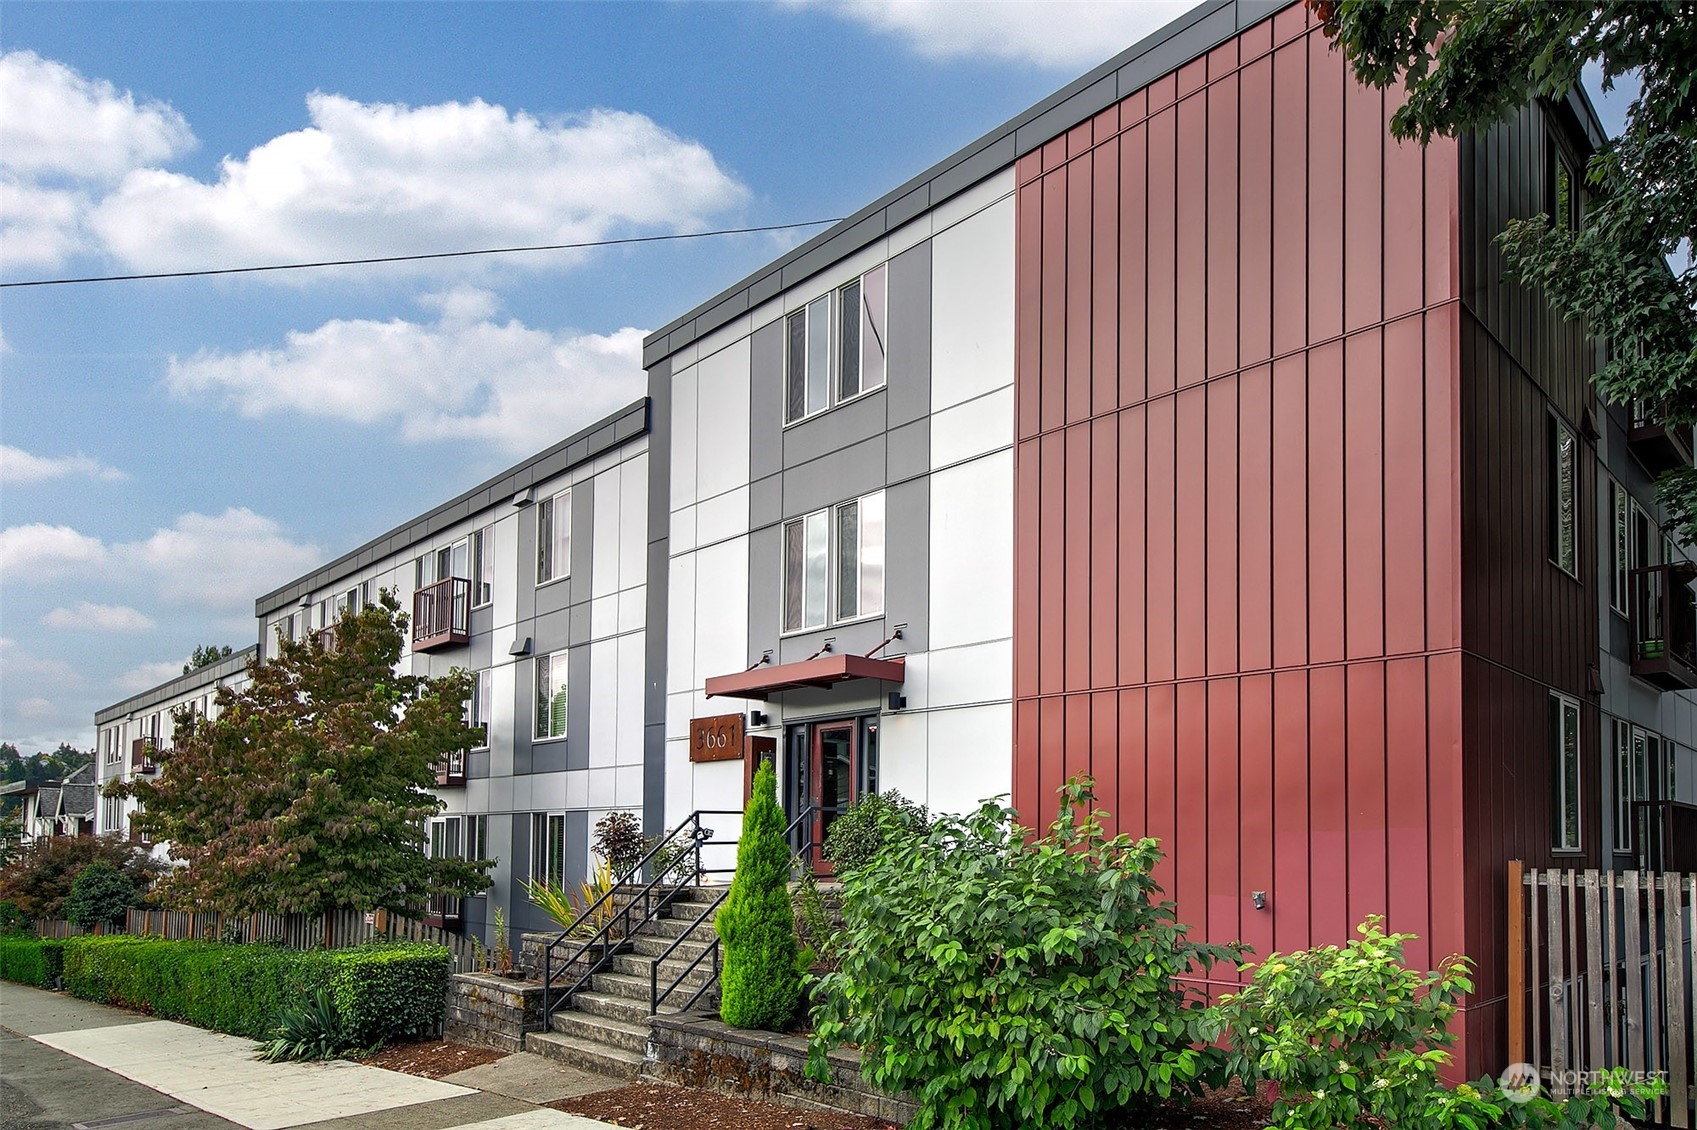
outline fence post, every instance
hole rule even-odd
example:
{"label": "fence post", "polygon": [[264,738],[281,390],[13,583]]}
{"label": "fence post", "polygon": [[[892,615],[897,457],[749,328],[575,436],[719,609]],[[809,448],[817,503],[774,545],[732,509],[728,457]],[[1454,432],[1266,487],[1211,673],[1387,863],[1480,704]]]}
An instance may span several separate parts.
{"label": "fence post", "polygon": [[1508,861],[1507,920],[1508,980],[1507,1018],[1508,1030],[1508,1063],[1528,1062],[1526,1052],[1525,1007],[1526,1003],[1524,923],[1524,862],[1517,859]]}

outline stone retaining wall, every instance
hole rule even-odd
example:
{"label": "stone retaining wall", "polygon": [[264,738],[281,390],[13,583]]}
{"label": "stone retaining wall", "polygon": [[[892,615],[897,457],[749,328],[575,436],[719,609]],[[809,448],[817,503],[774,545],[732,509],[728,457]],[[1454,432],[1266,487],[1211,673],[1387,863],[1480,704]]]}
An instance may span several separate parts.
{"label": "stone retaining wall", "polygon": [[541,1026],[541,983],[476,973],[452,974],[448,985],[443,1040],[513,1052],[523,1051],[524,1030]]}
{"label": "stone retaining wall", "polygon": [[664,1081],[718,1092],[771,1100],[797,1107],[869,1115],[905,1125],[916,1109],[905,1097],[892,1097],[874,1089],[860,1078],[859,1054],[842,1048],[829,1056],[831,1082],[822,1084],[806,1078],[807,1040],[796,1036],[732,1029],[714,1017],[696,1014],[661,1015],[652,1019],[647,1074]]}

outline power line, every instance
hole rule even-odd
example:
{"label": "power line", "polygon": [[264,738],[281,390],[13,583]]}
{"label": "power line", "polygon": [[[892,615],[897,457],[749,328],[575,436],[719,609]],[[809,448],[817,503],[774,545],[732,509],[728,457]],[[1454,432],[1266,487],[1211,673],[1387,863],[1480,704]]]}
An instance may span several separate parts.
{"label": "power line", "polygon": [[533,252],[591,248],[621,245],[698,239],[710,237],[788,230],[837,223],[840,217],[819,220],[697,232],[619,238],[549,245],[540,245],[282,264],[119,275],[43,279],[0,282],[0,288],[15,288],[212,276],[418,261]]}

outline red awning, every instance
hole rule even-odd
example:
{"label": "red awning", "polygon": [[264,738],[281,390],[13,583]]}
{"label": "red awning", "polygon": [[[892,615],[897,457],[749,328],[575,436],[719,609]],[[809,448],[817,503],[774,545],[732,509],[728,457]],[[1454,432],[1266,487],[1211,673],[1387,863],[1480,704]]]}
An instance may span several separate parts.
{"label": "red awning", "polygon": [[871,679],[900,684],[905,676],[905,658],[880,659],[850,654],[831,654],[798,662],[776,665],[761,665],[747,671],[707,678],[705,690],[707,697],[721,696],[764,700],[774,693],[801,688],[828,688],[836,683],[856,679]]}

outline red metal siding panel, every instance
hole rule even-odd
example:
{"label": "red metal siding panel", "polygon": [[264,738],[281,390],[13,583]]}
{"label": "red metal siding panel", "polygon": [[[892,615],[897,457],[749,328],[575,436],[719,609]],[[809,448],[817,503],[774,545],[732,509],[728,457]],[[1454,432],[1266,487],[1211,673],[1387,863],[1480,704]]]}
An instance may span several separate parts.
{"label": "red metal siding panel", "polygon": [[1206,319],[1207,223],[1207,100],[1197,95],[1180,101],[1177,108],[1176,215],[1176,387],[1186,388],[1201,382],[1206,374],[1207,323]]}
{"label": "red metal siding panel", "polygon": [[[1263,670],[1272,666],[1273,582],[1273,482],[1272,373],[1269,365],[1244,371],[1239,383],[1239,427],[1236,439],[1240,465],[1237,495],[1238,516],[1239,662],[1241,671]],[[1280,443],[1288,443],[1290,438],[1281,436]]]}
{"label": "red metal siding panel", "polygon": [[1272,949],[1286,952],[1307,946],[1316,935],[1311,931],[1310,912],[1311,897],[1309,785],[1308,672],[1300,667],[1276,672],[1273,677],[1273,747],[1272,788],[1273,876],[1269,902],[1273,919]]}
{"label": "red metal siding panel", "polygon": [[1343,398],[1342,347],[1334,342],[1309,352],[1307,453],[1308,457],[1308,648],[1310,662],[1332,662],[1344,658],[1344,567]]}
{"label": "red metal siding panel", "polygon": [[[1063,766],[1063,779],[1067,781],[1090,772],[1093,743],[1091,722],[1092,704],[1090,694],[1078,693],[1065,696],[1066,738]],[[1057,797],[1054,801],[1056,807],[1050,811],[1058,811],[1059,801]]]}
{"label": "red metal siding panel", "polygon": [[1272,235],[1272,347],[1275,356],[1287,355],[1309,342],[1307,330],[1307,228],[1308,206],[1307,114],[1295,111],[1307,103],[1308,49],[1305,42],[1299,41],[1276,51],[1273,57],[1273,103],[1280,111],[1272,114],[1272,162],[1271,195],[1273,220]]}
{"label": "red metal siding panel", "polygon": [[1119,404],[1126,405],[1142,402],[1147,390],[1145,350],[1152,314],[1145,308],[1148,272],[1146,234],[1148,209],[1148,127],[1138,123],[1120,138],[1121,173],[1120,178],[1119,256]]}
{"label": "red metal siding panel", "polygon": [[[1106,809],[1112,814],[1118,814],[1120,759],[1119,736],[1119,692],[1109,691],[1089,695],[1090,723],[1090,750],[1088,770],[1096,780],[1096,807]],[[1123,819],[1109,820],[1109,828],[1114,831],[1124,830]]]}
{"label": "red metal siding panel", "polygon": [[1426,207],[1424,192],[1424,159],[1421,147],[1412,141],[1398,143],[1389,139],[1388,118],[1403,101],[1401,89],[1388,92],[1384,101],[1385,116],[1381,128],[1385,138],[1384,163],[1384,211],[1383,215],[1385,318],[1394,318],[1418,310],[1422,305],[1425,288],[1424,271],[1424,218]]}
{"label": "red metal siding panel", "polygon": [[1014,693],[1017,698],[1027,698],[1038,693],[1040,614],[1038,595],[1040,586],[1041,502],[1040,443],[1036,439],[1018,443],[1015,456],[1014,543]]}
{"label": "red metal siding panel", "polygon": [[1022,191],[1017,199],[1016,272],[1016,394],[1018,421],[1017,434],[1022,439],[1036,436],[1041,428],[1040,396],[1043,385],[1041,377],[1042,305],[1042,199],[1040,185],[1033,189]]}
{"label": "red metal siding panel", "polygon": [[1347,893],[1349,889],[1346,780],[1347,759],[1345,672],[1340,666],[1315,667],[1309,674],[1309,854],[1311,877],[1310,925],[1314,938],[1341,939],[1348,937],[1351,927]]}
{"label": "red metal siding panel", "polygon": [[1040,467],[1038,603],[1038,682],[1040,693],[1058,693],[1064,686],[1065,604],[1064,518],[1066,513],[1064,451],[1063,435],[1050,432],[1039,441]]}
{"label": "red metal siding panel", "polygon": [[1176,398],[1176,417],[1174,509],[1174,550],[1176,565],[1174,576],[1175,675],[1180,678],[1199,677],[1206,671],[1206,620],[1210,595],[1206,581],[1207,543],[1207,410],[1206,389],[1194,388],[1181,391]]}
{"label": "red metal siding panel", "polygon": [[1238,368],[1239,313],[1238,308],[1238,83],[1234,73],[1212,83],[1207,91],[1206,246],[1206,372],[1210,376],[1233,372]]}
{"label": "red metal siding panel", "polygon": [[1176,360],[1176,226],[1177,110],[1168,109],[1150,117],[1147,128],[1146,183],[1146,340],[1146,387],[1148,396],[1154,397],[1175,388]]}
{"label": "red metal siding panel", "polygon": [[1146,819],[1147,835],[1160,841],[1166,856],[1153,870],[1156,880],[1168,895],[1176,898],[1178,885],[1175,858],[1178,847],[1176,836],[1178,824],[1179,781],[1176,748],[1177,719],[1176,684],[1161,683],[1148,686],[1146,693],[1147,772]]}
{"label": "red metal siding panel", "polygon": [[1348,914],[1352,926],[1371,914],[1385,914],[1387,910],[1387,847],[1385,703],[1385,677],[1382,663],[1357,663],[1347,667],[1346,789],[1348,813]]}
{"label": "red metal siding panel", "polygon": [[1426,934],[1431,917],[1429,902],[1429,842],[1426,661],[1422,658],[1392,660],[1385,667],[1385,789],[1387,797],[1388,929],[1398,932],[1415,931],[1421,935],[1404,950],[1408,961],[1413,968],[1428,969],[1445,954],[1433,952]]}
{"label": "red metal siding panel", "polygon": [[1025,810],[1021,815],[1034,827],[1040,829],[1052,821],[1056,813],[1057,791],[1065,780],[1067,741],[1065,699],[1061,697],[1042,698],[1039,705],[1040,757],[1035,808]]}
{"label": "red metal siding panel", "polygon": [[1241,938],[1240,907],[1248,899],[1241,891],[1238,868],[1242,829],[1239,818],[1239,790],[1242,773],[1240,759],[1237,679],[1211,679],[1207,685],[1206,793],[1207,811],[1207,941],[1223,944]]}
{"label": "red metal siding panel", "polygon": [[1063,169],[1059,174],[1046,176],[1041,183],[1043,226],[1041,257],[1041,334],[1039,379],[1040,391],[1041,427],[1046,430],[1060,426],[1064,422],[1066,407],[1065,292],[1067,248],[1066,232],[1067,183]]}
{"label": "red metal siding panel", "polygon": [[1091,432],[1088,427],[1073,427],[1064,431],[1065,457],[1065,629],[1063,686],[1068,691],[1086,688],[1090,685],[1091,633]]}
{"label": "red metal siding panel", "polygon": [[1040,755],[1039,699],[1022,697],[1015,705],[1015,732],[1012,804],[1021,813],[1035,812],[1037,805]]}
{"label": "red metal siding panel", "polygon": [[1383,165],[1384,122],[1382,93],[1352,81],[1344,82],[1345,145],[1345,177],[1343,187],[1345,272],[1342,294],[1346,331],[1354,331],[1378,323],[1382,317]]}
{"label": "red metal siding panel", "polygon": [[1308,297],[1307,342],[1321,342],[1338,336],[1342,332],[1343,234],[1339,220],[1344,215],[1343,90],[1345,76],[1341,58],[1321,36],[1308,37],[1309,84],[1307,153],[1308,213],[1312,220],[1308,228],[1307,279]]}
{"label": "red metal siding panel", "polygon": [[1146,504],[1146,590],[1145,621],[1146,679],[1153,682],[1173,679],[1175,668],[1175,562],[1177,539],[1175,516],[1175,482],[1177,462],[1175,447],[1175,402],[1171,396],[1149,402],[1147,409]]}
{"label": "red metal siding panel", "polygon": [[1254,891],[1268,892],[1270,900],[1276,898],[1274,826],[1277,802],[1274,763],[1273,676],[1264,674],[1244,677],[1239,684],[1239,853],[1242,867],[1237,889],[1241,939],[1261,956],[1274,950],[1274,918],[1277,912],[1270,901],[1267,909],[1255,911],[1250,900]]}
{"label": "red metal siding panel", "polygon": [[1384,367],[1384,579],[1385,650],[1387,654],[1407,654],[1424,650],[1426,620],[1425,561],[1428,536],[1425,520],[1426,479],[1423,423],[1425,384],[1422,319],[1406,318],[1388,324],[1385,330]]}
{"label": "red metal siding panel", "polygon": [[1272,446],[1273,568],[1272,593],[1273,665],[1281,668],[1304,664],[1308,661],[1308,635],[1307,422],[1308,409],[1306,355],[1300,354],[1273,363],[1272,428],[1277,440]]}
{"label": "red metal siding panel", "polygon": [[1200,681],[1176,683],[1175,804],[1175,832],[1169,841],[1176,874],[1174,887],[1168,888],[1184,909],[1184,916],[1202,938],[1210,937],[1207,911],[1210,813],[1207,685]]}
{"label": "red metal siding panel", "polygon": [[1117,687],[1119,645],[1115,628],[1119,621],[1120,577],[1118,555],[1120,505],[1119,490],[1120,456],[1118,439],[1120,424],[1116,418],[1109,416],[1095,420],[1091,426],[1090,509],[1090,589],[1087,612],[1090,622],[1090,687]]}
{"label": "red metal siding panel", "polygon": [[[1271,358],[1273,298],[1272,283],[1273,196],[1268,190],[1273,180],[1273,59],[1265,56],[1246,67],[1241,78],[1241,128],[1238,139],[1239,151],[1238,173],[1242,187],[1239,197],[1238,302],[1239,349],[1244,366]],[[1256,27],[1270,29],[1269,22]]]}
{"label": "red metal siding panel", "polygon": [[1223,377],[1207,384],[1206,545],[1203,557],[1206,588],[1204,608],[1206,639],[1206,670],[1210,675],[1239,671],[1239,636],[1238,591],[1239,552],[1238,541],[1239,505],[1238,497],[1239,413],[1237,377]]}
{"label": "red metal siding panel", "polygon": [[1093,156],[1085,153],[1070,162],[1067,171],[1067,266],[1065,307],[1066,419],[1069,423],[1088,418],[1092,405],[1092,294],[1094,269],[1093,242]]}
{"label": "red metal siding panel", "polygon": [[1112,411],[1120,405],[1119,378],[1118,288],[1119,266],[1118,230],[1120,202],[1119,183],[1120,163],[1118,138],[1111,138],[1094,154],[1092,201],[1092,227],[1093,271],[1090,296],[1091,412],[1097,415]]}
{"label": "red metal siding panel", "polygon": [[1348,656],[1355,660],[1384,654],[1383,465],[1383,360],[1380,334],[1375,328],[1345,339],[1345,463],[1344,486],[1345,514],[1345,600]]}
{"label": "red metal siding panel", "polygon": [[1425,554],[1427,647],[1435,651],[1458,646],[1461,638],[1461,552],[1459,382],[1460,361],[1457,340],[1457,307],[1453,306],[1430,313],[1423,319],[1425,415],[1424,420],[1426,526]]}
{"label": "red metal siding panel", "polygon": [[[1145,512],[1149,495],[1151,474],[1146,463],[1146,409],[1139,407],[1119,414],[1118,557],[1118,618],[1117,649],[1119,680],[1122,685],[1140,685],[1146,677],[1147,642],[1153,634],[1146,617],[1146,602],[1155,590],[1146,569],[1151,555]],[[1167,622],[1170,631],[1170,610]]]}
{"label": "red metal siding panel", "polygon": [[1148,806],[1148,750],[1146,689],[1138,686],[1118,692],[1117,730],[1113,737],[1117,759],[1117,803],[1110,800],[1104,790],[1104,802],[1114,814],[1116,830],[1140,837],[1151,834]]}

